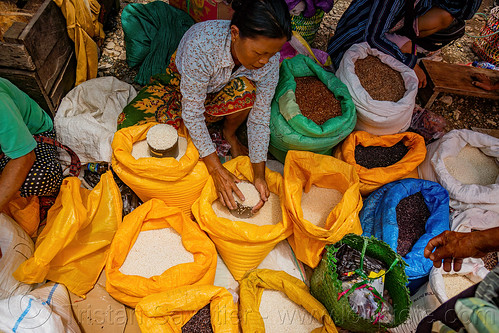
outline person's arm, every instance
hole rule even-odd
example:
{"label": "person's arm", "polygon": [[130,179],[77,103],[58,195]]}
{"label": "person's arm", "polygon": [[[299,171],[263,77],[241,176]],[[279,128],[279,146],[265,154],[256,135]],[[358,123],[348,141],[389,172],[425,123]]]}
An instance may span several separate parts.
{"label": "person's arm", "polygon": [[461,269],[463,259],[470,257],[478,258],[482,257],[489,252],[499,251],[499,227],[490,229],[466,233],[446,231],[435,237],[430,240],[424,250],[424,256],[432,260],[435,267],[440,268],[443,260],[443,269],[448,272],[451,270],[453,264],[455,272]]}
{"label": "person's arm", "polygon": [[35,154],[33,150],[31,152],[18,158],[12,159],[8,162],[0,175],[0,211],[2,211],[14,195],[21,187],[35,161]]}

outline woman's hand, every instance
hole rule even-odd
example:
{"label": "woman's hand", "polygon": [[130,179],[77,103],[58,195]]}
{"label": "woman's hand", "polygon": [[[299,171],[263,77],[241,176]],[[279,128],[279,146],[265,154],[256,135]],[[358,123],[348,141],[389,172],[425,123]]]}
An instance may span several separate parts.
{"label": "woman's hand", "polygon": [[238,207],[237,206],[233,194],[234,191],[240,199],[244,201],[245,199],[242,193],[237,186],[236,183],[239,183],[240,181],[237,177],[226,169],[221,163],[216,153],[213,153],[203,158],[203,159],[214,182],[215,187],[219,198],[222,204],[230,209],[234,209]]}
{"label": "woman's hand", "polygon": [[472,83],[473,85],[482,89],[490,91],[499,89],[499,83],[493,84],[491,79],[486,75],[482,73],[478,74],[476,74],[471,78],[473,79]]}
{"label": "woman's hand", "polygon": [[414,68],[414,70],[417,76],[419,82],[418,84],[418,88],[422,88],[426,87],[427,83],[427,79],[425,74],[424,72],[418,64],[416,64]]}
{"label": "woman's hand", "polygon": [[254,214],[258,212],[264,205],[270,195],[270,190],[269,192],[268,186],[265,179],[265,162],[256,163],[252,164],[253,169],[254,173],[254,185],[257,190],[260,194],[260,201],[253,209],[252,213]]}

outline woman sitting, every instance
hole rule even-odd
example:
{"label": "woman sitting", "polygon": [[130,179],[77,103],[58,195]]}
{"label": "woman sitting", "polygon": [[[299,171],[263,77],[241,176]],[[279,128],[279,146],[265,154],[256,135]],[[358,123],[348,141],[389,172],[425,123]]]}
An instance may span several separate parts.
{"label": "woman sitting", "polygon": [[[213,179],[222,203],[232,209],[236,207],[232,192],[245,199],[235,184],[239,180],[221,164],[207,127],[206,122],[224,121],[222,132],[226,141],[231,145],[231,153],[233,157],[249,154],[254,169],[254,183],[262,199],[255,209],[260,209],[270,194],[265,178],[265,165],[270,137],[269,121],[271,103],[279,77],[279,50],[291,37],[291,28],[289,12],[285,0],[244,0],[231,2],[235,12],[231,21],[215,20],[197,23],[186,32],[170,62],[166,73],[154,76],[153,82],[144,88],[135,99],[125,108],[118,121],[120,128],[153,120],[178,126],[183,121]],[[247,118],[248,148],[244,147],[236,137],[236,130]]]}
{"label": "woman sitting", "polygon": [[56,138],[51,118],[42,110],[40,106],[27,95],[6,79],[0,77],[0,207],[0,211],[4,208],[14,195],[20,190],[23,197],[35,195],[40,196],[57,195],[62,182],[62,170],[57,158],[56,147],[40,141]]}

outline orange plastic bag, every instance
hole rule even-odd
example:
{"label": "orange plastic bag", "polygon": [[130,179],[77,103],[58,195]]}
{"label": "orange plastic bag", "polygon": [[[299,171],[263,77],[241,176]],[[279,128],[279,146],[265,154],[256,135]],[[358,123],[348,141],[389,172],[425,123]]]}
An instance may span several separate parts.
{"label": "orange plastic bag", "polygon": [[[263,291],[266,289],[276,290],[285,293],[290,300],[304,308],[316,319],[324,325],[322,327],[314,329],[311,333],[331,333],[338,332],[334,323],[324,306],[310,294],[309,290],[305,283],[297,279],[282,271],[276,271],[264,269],[250,271],[240,283],[240,305],[239,316],[243,333],[250,332],[265,332],[264,322],[259,310]],[[283,324],[293,325],[290,321],[294,319],[294,313],[283,313]],[[283,326],[282,332],[286,332],[286,327]],[[301,320],[297,316],[295,320]],[[286,321],[286,316],[290,317]]]}
{"label": "orange plastic bag", "polygon": [[[117,300],[133,308],[143,298],[150,295],[187,285],[213,284],[216,269],[217,257],[215,246],[198,225],[187,217],[177,208],[168,206],[160,200],[152,199],[137,208],[125,217],[113,240],[106,266],[106,290]],[[141,231],[160,229],[172,228],[182,236],[182,243],[187,251],[193,253],[194,262],[181,264],[171,267],[160,275],[147,278],[136,275],[124,275],[119,270]]]}
{"label": "orange plastic bag", "polygon": [[4,209],[3,212],[10,217],[16,221],[24,230],[30,237],[34,237],[36,234],[40,223],[39,206],[39,200],[37,196],[21,197],[18,193],[7,205]]}
{"label": "orange plastic bag", "polygon": [[[314,269],[319,264],[322,252],[326,244],[331,244],[341,240],[343,236],[349,233],[361,234],[362,230],[358,214],[362,207],[362,200],[359,190],[359,179],[353,166],[330,156],[321,155],[309,152],[299,151],[290,151],[286,157],[284,169],[284,206],[283,219],[292,221],[293,227],[293,234],[288,239],[298,259]],[[342,199],[333,209],[326,220],[324,228],[315,225],[304,218],[301,206],[302,193],[309,191],[312,185],[324,188],[335,189],[343,193]]]}
{"label": "orange plastic bag", "polygon": [[[398,133],[399,134],[377,136],[363,131],[353,131],[336,150],[334,156],[354,166],[360,180],[360,191],[363,196],[367,195],[386,184],[398,180],[405,178],[418,178],[417,167],[424,161],[426,154],[426,148],[424,138],[418,134],[410,132]],[[360,144],[365,147],[372,146],[390,147],[401,141],[409,150],[406,155],[398,162],[390,166],[382,168],[374,168],[370,169],[363,167],[356,163],[355,156],[355,147]]]}
{"label": "orange plastic bag", "polygon": [[13,276],[18,280],[27,283],[40,283],[46,279],[63,284],[73,293],[82,297],[93,288],[105,264],[111,242],[122,218],[122,203],[120,191],[114,181],[112,173],[109,171],[102,176],[100,181],[92,191],[82,188],[80,180],[74,176],[64,179],[60,192],[53,206],[48,213],[46,226],[37,238],[34,255],[18,267]]}
{"label": "orange plastic bag", "polygon": [[132,155],[133,144],[146,139],[147,130],[158,123],[148,123],[143,125],[127,127],[116,132],[112,144],[113,151],[112,164],[113,169],[120,178],[124,182],[136,193],[143,202],[155,198],[163,200],[168,206],[180,208],[187,216],[191,216],[191,206],[199,196],[209,176],[208,170],[203,162],[199,160],[199,153],[183,125],[179,130],[178,135],[187,139],[188,145],[184,156],[178,161],[173,158],[155,158],[155,157],[135,159]]}
{"label": "orange plastic bag", "polygon": [[[239,281],[248,270],[256,268],[274,247],[278,243],[289,236],[292,232],[291,225],[288,220],[272,225],[266,225],[260,226],[242,221],[234,221],[224,218],[218,218],[211,205],[218,197],[213,180],[210,178],[203,190],[200,197],[191,208],[200,227],[209,235],[234,278]],[[249,157],[241,156],[224,163],[224,167],[240,179],[252,182],[254,178],[252,166]],[[283,195],[282,176],[278,173],[266,168],[265,175],[269,190],[280,197]]]}
{"label": "orange plastic bag", "polygon": [[236,304],[233,301],[233,297],[225,288],[209,285],[201,285],[199,286],[186,286],[160,293],[148,296],[139,302],[135,309],[136,318],[143,333],[152,332],[157,333],[161,332],[170,333],[181,333],[184,325],[202,308],[210,303],[210,311],[212,328],[214,333],[238,333],[238,313]]}

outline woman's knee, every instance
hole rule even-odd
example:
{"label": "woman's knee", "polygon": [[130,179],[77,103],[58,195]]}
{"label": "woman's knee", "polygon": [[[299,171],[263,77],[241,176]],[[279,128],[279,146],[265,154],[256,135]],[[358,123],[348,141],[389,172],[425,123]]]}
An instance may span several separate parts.
{"label": "woman's knee", "polygon": [[447,11],[441,8],[437,7],[433,7],[425,14],[418,18],[418,28],[420,33],[420,37],[424,37],[446,28],[452,23],[454,19],[452,15]]}

